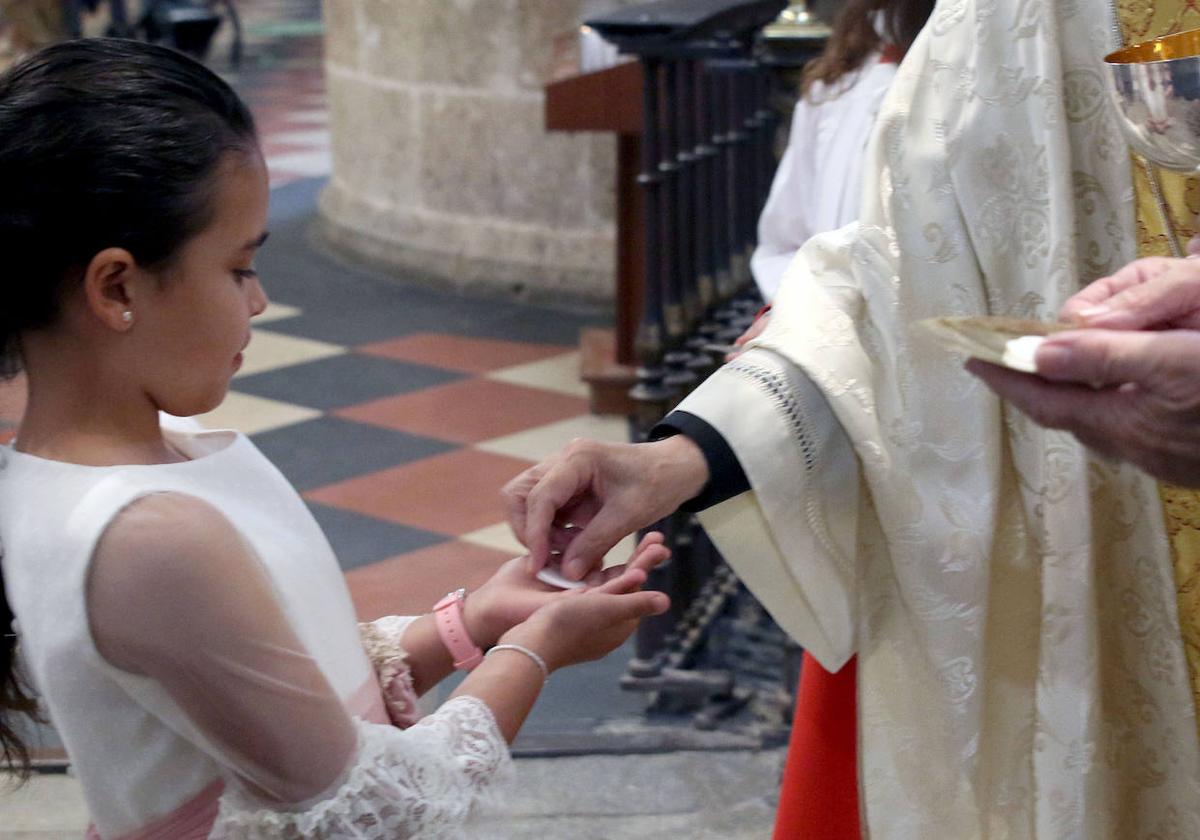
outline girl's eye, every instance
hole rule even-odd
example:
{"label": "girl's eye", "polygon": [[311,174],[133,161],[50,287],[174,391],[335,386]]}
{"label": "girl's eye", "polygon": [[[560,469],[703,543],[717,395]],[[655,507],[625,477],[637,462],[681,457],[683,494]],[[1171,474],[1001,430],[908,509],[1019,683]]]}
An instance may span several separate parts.
{"label": "girl's eye", "polygon": [[258,274],[256,270],[252,269],[234,269],[233,274],[239,283],[251,279],[257,278]]}

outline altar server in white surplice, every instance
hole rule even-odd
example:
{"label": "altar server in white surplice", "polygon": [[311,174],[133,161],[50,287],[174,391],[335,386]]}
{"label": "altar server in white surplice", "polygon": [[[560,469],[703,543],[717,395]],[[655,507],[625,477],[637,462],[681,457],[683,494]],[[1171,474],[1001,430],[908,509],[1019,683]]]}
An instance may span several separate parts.
{"label": "altar server in white surplice", "polygon": [[[764,301],[772,302],[787,267],[801,246],[814,234],[837,229],[857,218],[862,188],[862,173],[866,148],[879,107],[894,78],[902,47],[886,39],[885,19],[877,13],[875,25],[864,11],[860,25],[878,29],[881,42],[864,56],[849,55],[817,58],[805,74],[804,90],[794,109],[787,143],[758,223],[758,243],[751,260],[751,271]],[[856,60],[862,62],[855,66],[844,66]]]}

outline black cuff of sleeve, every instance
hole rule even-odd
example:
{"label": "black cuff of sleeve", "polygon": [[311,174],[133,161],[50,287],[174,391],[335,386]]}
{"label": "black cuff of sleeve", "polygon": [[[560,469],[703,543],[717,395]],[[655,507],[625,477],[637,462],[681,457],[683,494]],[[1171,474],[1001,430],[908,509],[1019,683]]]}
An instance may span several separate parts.
{"label": "black cuff of sleeve", "polygon": [[680,509],[689,512],[698,512],[738,495],[750,489],[750,484],[740,463],[726,440],[716,429],[703,419],[688,412],[675,410],[671,412],[652,429],[649,436],[649,440],[658,440],[677,434],[685,435],[698,445],[704,455],[709,471],[709,480],[700,494],[681,505]]}

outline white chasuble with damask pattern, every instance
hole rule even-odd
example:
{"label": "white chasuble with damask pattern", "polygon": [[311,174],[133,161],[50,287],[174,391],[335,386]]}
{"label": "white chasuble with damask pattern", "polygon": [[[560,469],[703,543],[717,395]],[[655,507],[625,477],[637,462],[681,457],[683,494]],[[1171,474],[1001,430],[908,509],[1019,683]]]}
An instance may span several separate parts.
{"label": "white chasuble with damask pattern", "polygon": [[679,406],[710,421],[732,445],[754,489],[701,515],[717,545],[779,622],[831,670],[858,655],[860,781],[867,834],[874,840],[1058,840],[1161,840],[1200,837],[1200,757],[1161,507],[1154,482],[1131,468],[1096,460],[1066,434],[1041,429],[998,400],[914,324],[933,316],[990,314],[1051,319],[1068,295],[1133,258],[1133,200],[1128,156],[1104,94],[1101,59],[1114,40],[1111,5],[1100,0],[943,0],[909,54],[883,107],[869,156],[861,223],[809,241],[785,277],[768,331],[736,362],[725,367]]}

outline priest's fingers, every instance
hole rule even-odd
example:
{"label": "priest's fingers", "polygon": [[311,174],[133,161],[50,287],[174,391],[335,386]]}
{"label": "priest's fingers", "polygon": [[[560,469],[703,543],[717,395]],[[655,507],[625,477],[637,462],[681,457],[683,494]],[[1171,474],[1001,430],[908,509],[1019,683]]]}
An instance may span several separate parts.
{"label": "priest's fingers", "polygon": [[[1064,335],[1086,336],[1087,341],[1073,348],[1075,353],[1056,358],[1052,353],[1045,365],[1039,350],[1038,366],[1047,376],[1062,377],[1068,381],[1052,381],[972,360],[967,369],[984,379],[994,391],[1043,426],[1071,431],[1083,444],[1103,454],[1131,462],[1160,479],[1190,486],[1200,486],[1200,335],[1193,332],[1133,333],[1088,330]],[[1100,389],[1068,379],[1067,373],[1098,385],[1121,383]]]}
{"label": "priest's fingers", "polygon": [[580,579],[593,567],[599,567],[605,555],[627,534],[643,525],[637,511],[627,510],[619,497],[608,501],[567,547],[563,560],[563,575],[572,579]]}
{"label": "priest's fingers", "polygon": [[[562,510],[573,503],[577,504],[580,497],[594,493],[592,456],[587,447],[588,441],[573,441],[560,455],[550,461],[547,469],[525,493],[523,505],[524,515],[524,541],[530,553],[530,571],[535,572],[548,563],[552,528]],[[582,575],[567,575],[578,580]]]}
{"label": "priest's fingers", "polygon": [[[1104,401],[1107,396],[1084,385],[1068,385],[1054,383],[1029,373],[1024,373],[977,359],[970,359],[966,369],[984,381],[997,396],[1010,403],[1038,425],[1053,428],[1065,428],[1079,438],[1081,443],[1107,442],[1103,432],[1086,424],[1097,415],[1097,403]],[[1105,444],[1105,454],[1115,454],[1110,444]]]}
{"label": "priest's fingers", "polygon": [[544,465],[540,464],[524,471],[510,481],[502,488],[501,493],[505,503],[507,519],[511,529],[516,537],[523,545],[527,545],[526,534],[527,517],[526,512],[526,504],[528,493],[537,482],[544,469]]}
{"label": "priest's fingers", "polygon": [[970,359],[966,366],[969,371],[982,379],[999,396],[1012,404],[1040,425],[1052,428],[1074,431],[1080,430],[1093,435],[1098,432],[1095,423],[1101,413],[1100,406],[1106,399],[1106,395],[1085,385],[1050,382],[1040,376],[1022,373],[976,359]]}
{"label": "priest's fingers", "polygon": [[1143,282],[1127,287],[1108,298],[1078,313],[1079,319],[1083,324],[1093,327],[1128,330],[1171,327],[1200,328],[1200,259],[1173,260],[1166,270]]}
{"label": "priest's fingers", "polygon": [[1061,309],[1059,315],[1061,320],[1071,322],[1087,322],[1088,313],[1103,309],[1105,302],[1128,289],[1142,284],[1157,277],[1171,268],[1172,263],[1184,261],[1161,257],[1150,257],[1137,260],[1125,266],[1111,276],[1099,278],[1067,300]]}
{"label": "priest's fingers", "polygon": [[1189,330],[1150,332],[1135,332],[1089,329],[1061,333],[1048,337],[1038,349],[1035,360],[1039,376],[1054,381],[1085,384],[1098,388],[1134,383],[1166,399],[1188,401],[1200,388],[1200,332]]}

